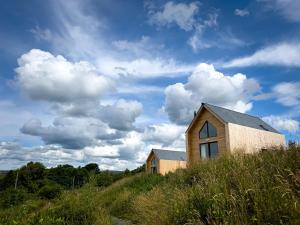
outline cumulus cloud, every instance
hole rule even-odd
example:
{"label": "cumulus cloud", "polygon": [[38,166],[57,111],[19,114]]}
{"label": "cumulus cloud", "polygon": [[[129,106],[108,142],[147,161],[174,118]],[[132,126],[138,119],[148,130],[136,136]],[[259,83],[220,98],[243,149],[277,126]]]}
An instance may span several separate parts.
{"label": "cumulus cloud", "polygon": [[287,131],[290,133],[297,133],[299,130],[299,122],[293,119],[280,116],[276,116],[272,115],[271,116],[263,117],[262,119],[266,122],[268,123],[275,128],[282,131]]}
{"label": "cumulus cloud", "polygon": [[37,161],[42,163],[48,167],[52,167],[61,164],[71,164],[75,166],[82,166],[92,161],[98,163],[101,170],[125,170],[126,168],[133,169],[140,165],[145,159],[145,153],[142,145],[138,144],[141,148],[131,149],[131,156],[135,156],[127,160],[127,155],[123,158],[120,154],[119,150],[122,147],[126,148],[126,143],[122,143],[117,147],[105,147],[102,145],[89,146],[82,149],[66,149],[58,145],[49,145],[28,147],[24,147],[16,142],[0,142],[0,169],[7,170],[9,164],[9,168],[14,169],[23,165],[30,161]]}
{"label": "cumulus cloud", "polygon": [[137,117],[141,115],[143,109],[143,105],[139,102],[135,101],[127,101],[123,99],[120,99],[112,105],[102,106],[98,113],[99,118],[103,121],[107,123],[112,128],[119,130],[130,130],[134,129],[133,124],[135,121]]}
{"label": "cumulus cloud", "polygon": [[234,14],[238,16],[243,17],[248,16],[250,14],[248,10],[246,9],[235,9]]}
{"label": "cumulus cloud", "polygon": [[173,24],[175,24],[180,28],[185,31],[189,31],[193,29],[196,22],[195,16],[198,12],[199,8],[199,2],[192,2],[188,4],[182,3],[178,3],[178,4],[171,1],[169,1],[164,5],[162,10],[157,12],[154,12],[150,11],[150,23],[159,26],[169,26]]}
{"label": "cumulus cloud", "polygon": [[268,46],[257,51],[253,54],[248,56],[237,58],[223,64],[224,68],[231,67],[244,67],[262,65],[274,65],[283,66],[300,67],[300,43],[280,43],[274,45]]}
{"label": "cumulus cloud", "polygon": [[64,102],[81,99],[93,98],[97,98],[107,93],[114,88],[111,81],[105,77],[97,74],[94,66],[87,62],[82,61],[75,63],[70,62],[60,55],[55,56],[48,52],[37,49],[33,49],[30,51],[22,55],[18,60],[18,66],[15,70],[17,75],[16,80],[22,91],[32,99],[49,101]]}
{"label": "cumulus cloud", "polygon": [[300,107],[300,82],[285,82],[275,85],[272,89],[276,99],[276,101],[280,103],[285,106],[293,107],[298,106]]}
{"label": "cumulus cloud", "polygon": [[153,143],[160,144],[164,147],[171,147],[175,145],[177,144],[174,142],[180,141],[182,142],[184,147],[184,135],[186,128],[185,126],[179,126],[175,124],[165,123],[161,123],[163,124],[159,124],[148,126],[145,130],[143,136],[144,141]]}
{"label": "cumulus cloud", "polygon": [[272,10],[278,13],[288,20],[288,21],[295,22],[300,22],[300,5],[299,1],[295,0],[256,0],[265,4],[265,9],[270,10]]}
{"label": "cumulus cloud", "polygon": [[260,86],[256,80],[247,78],[246,75],[239,73],[232,76],[224,75],[223,73],[216,71],[213,65],[202,63],[196,67],[186,84],[180,83],[168,86],[165,91],[166,96],[164,109],[167,113],[171,121],[180,124],[186,124],[190,122],[193,115],[193,111],[198,109],[202,101],[205,102],[221,106],[242,112],[249,111],[252,107],[252,103],[251,101],[254,94],[260,91]]}
{"label": "cumulus cloud", "polygon": [[81,118],[63,117],[55,119],[52,125],[48,126],[42,126],[42,122],[37,119],[32,119],[25,123],[21,129],[20,129],[22,133],[41,137],[43,141],[47,144],[58,144],[65,148],[70,149],[81,149],[87,146],[92,145],[96,143],[97,139],[116,139],[119,135],[114,130],[110,129],[107,125],[100,121],[95,119],[89,118]]}

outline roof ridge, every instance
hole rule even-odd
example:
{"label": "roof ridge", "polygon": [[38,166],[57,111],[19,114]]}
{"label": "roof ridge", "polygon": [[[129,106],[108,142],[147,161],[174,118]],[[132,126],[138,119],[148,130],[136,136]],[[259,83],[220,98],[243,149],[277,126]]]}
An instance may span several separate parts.
{"label": "roof ridge", "polygon": [[208,103],[204,103],[204,105],[206,105],[216,107],[230,111],[244,115],[246,115],[252,117],[257,118],[261,120],[262,120],[260,117],[252,115],[246,113],[242,113],[234,110],[223,107],[217,106],[218,105],[213,105]]}
{"label": "roof ridge", "polygon": [[159,149],[153,148],[152,150],[164,151],[177,152],[184,152],[186,151],[182,151],[180,150],[181,151],[175,150],[163,149]]}

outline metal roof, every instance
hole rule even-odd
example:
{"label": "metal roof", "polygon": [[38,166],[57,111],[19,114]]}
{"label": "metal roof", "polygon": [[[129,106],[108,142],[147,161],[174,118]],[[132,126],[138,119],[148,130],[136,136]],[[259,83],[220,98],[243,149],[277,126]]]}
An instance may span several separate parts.
{"label": "metal roof", "polygon": [[262,130],[268,131],[276,133],[280,133],[275,129],[258,117],[253,116],[246,114],[241,113],[231,110],[216,106],[205,103],[202,104],[212,111],[225,122],[227,123],[231,123],[240,125],[257,129]]}
{"label": "metal roof", "polygon": [[185,161],[186,159],[186,152],[180,151],[165,150],[161,149],[152,149],[152,150],[157,157],[158,159],[165,160],[172,160]]}

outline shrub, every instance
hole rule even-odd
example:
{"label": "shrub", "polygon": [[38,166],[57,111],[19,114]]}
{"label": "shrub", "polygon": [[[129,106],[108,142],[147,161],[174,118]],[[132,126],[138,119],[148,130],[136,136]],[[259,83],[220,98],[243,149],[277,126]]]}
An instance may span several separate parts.
{"label": "shrub", "polygon": [[40,189],[38,194],[41,198],[48,199],[53,199],[59,197],[61,193],[62,189],[60,185],[53,183],[51,184],[47,184]]}
{"label": "shrub", "polygon": [[96,181],[97,186],[102,187],[106,187],[112,184],[113,182],[113,178],[112,174],[106,171],[104,172],[99,172],[101,173],[97,174]]}
{"label": "shrub", "polygon": [[11,207],[22,204],[26,199],[28,196],[28,194],[22,189],[17,189],[9,188],[0,194],[1,198],[1,207],[5,208],[7,207]]}

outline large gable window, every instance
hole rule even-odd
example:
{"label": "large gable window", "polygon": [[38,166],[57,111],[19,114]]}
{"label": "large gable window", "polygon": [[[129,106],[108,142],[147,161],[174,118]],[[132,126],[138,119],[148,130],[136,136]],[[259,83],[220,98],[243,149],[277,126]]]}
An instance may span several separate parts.
{"label": "large gable window", "polygon": [[212,137],[216,137],[217,135],[217,130],[212,124],[207,121],[206,121],[202,127],[199,133],[199,137],[200,139]]}

